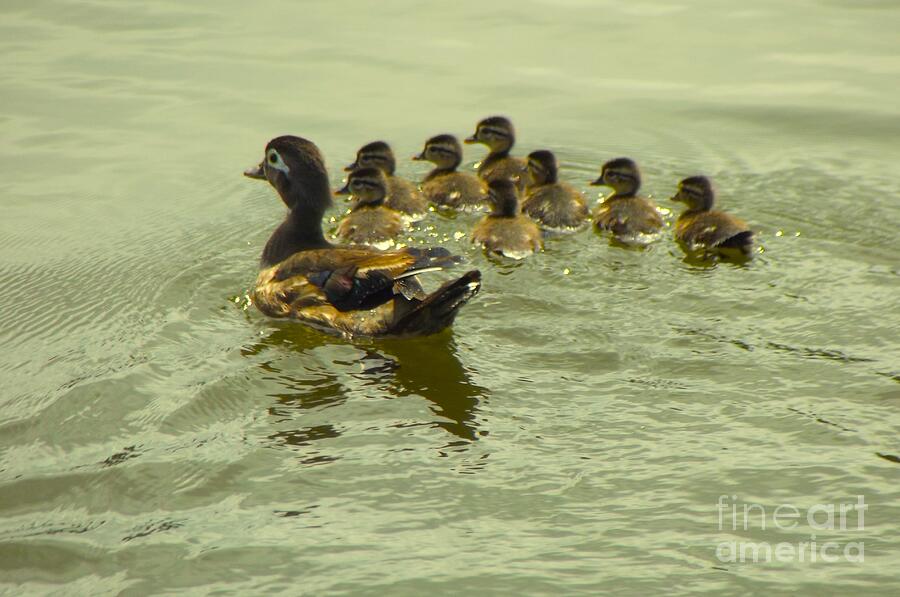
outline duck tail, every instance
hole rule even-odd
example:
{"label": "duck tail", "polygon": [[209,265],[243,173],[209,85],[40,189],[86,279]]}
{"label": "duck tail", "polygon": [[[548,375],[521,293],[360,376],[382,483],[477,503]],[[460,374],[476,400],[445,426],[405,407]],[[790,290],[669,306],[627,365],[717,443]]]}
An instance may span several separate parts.
{"label": "duck tail", "polygon": [[[411,301],[404,303],[405,308],[399,313],[390,331],[391,335],[427,335],[439,332],[452,324],[459,309],[477,293],[481,286],[481,272],[477,270],[472,270],[455,280],[448,281],[421,301]],[[396,308],[400,308],[399,302]]]}

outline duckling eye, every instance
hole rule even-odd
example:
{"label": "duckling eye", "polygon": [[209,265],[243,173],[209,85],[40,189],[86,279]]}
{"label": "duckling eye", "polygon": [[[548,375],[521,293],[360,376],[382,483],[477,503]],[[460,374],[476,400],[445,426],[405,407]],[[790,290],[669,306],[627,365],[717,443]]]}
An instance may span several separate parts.
{"label": "duckling eye", "polygon": [[274,153],[273,153],[269,155],[269,162],[273,164],[276,164],[278,160],[277,155]]}

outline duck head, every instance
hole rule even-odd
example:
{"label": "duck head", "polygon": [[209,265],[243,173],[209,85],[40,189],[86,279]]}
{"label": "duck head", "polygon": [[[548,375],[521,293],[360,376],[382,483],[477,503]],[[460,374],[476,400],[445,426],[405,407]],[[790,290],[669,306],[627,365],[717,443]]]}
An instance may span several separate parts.
{"label": "duck head", "polygon": [[470,144],[481,143],[489,147],[492,153],[509,152],[513,146],[515,141],[515,134],[513,126],[510,120],[502,116],[493,116],[484,119],[478,123],[475,133],[471,136],[465,139],[465,143]]}
{"label": "duck head", "polygon": [[429,161],[435,164],[439,169],[446,170],[453,170],[457,168],[462,160],[462,147],[458,140],[455,136],[448,134],[443,134],[432,137],[426,141],[422,152],[411,159],[416,160],[420,160]]}
{"label": "duck head", "polygon": [[715,190],[710,179],[705,176],[694,176],[684,179],[679,183],[677,192],[670,200],[686,204],[688,210],[705,211],[711,210],[715,201]]}
{"label": "duck head", "polygon": [[304,138],[286,135],[273,139],[266,145],[264,157],[260,164],[245,171],[243,175],[253,178],[267,180],[278,192],[285,204],[292,210],[296,208],[305,208],[322,213],[329,207],[331,202],[328,184],[328,177],[324,159],[315,144]]}
{"label": "duck head", "polygon": [[605,163],[602,167],[600,177],[596,180],[590,183],[593,186],[606,186],[611,187],[614,191],[614,196],[621,196],[626,197],[636,195],[641,185],[641,180],[640,171],[636,163],[632,160],[628,158],[616,158]]}
{"label": "duck head", "polygon": [[558,174],[558,165],[555,156],[551,151],[545,150],[539,150],[533,152],[528,155],[527,160],[528,173],[531,180],[534,185],[539,185],[556,183]]}
{"label": "duck head", "polygon": [[345,171],[350,172],[360,168],[372,167],[379,169],[389,176],[394,174],[396,166],[396,162],[394,154],[389,144],[384,141],[375,141],[365,145],[358,150],[356,160],[351,164],[344,168]]}
{"label": "duck head", "polygon": [[344,187],[334,192],[339,195],[351,195],[356,201],[356,207],[364,206],[375,206],[383,204],[386,193],[387,180],[385,175],[379,168],[365,167],[351,172]]}
{"label": "duck head", "polygon": [[488,186],[488,201],[492,208],[490,216],[499,217],[507,217],[511,218],[517,216],[519,212],[518,188],[514,179],[498,179],[490,182]]}

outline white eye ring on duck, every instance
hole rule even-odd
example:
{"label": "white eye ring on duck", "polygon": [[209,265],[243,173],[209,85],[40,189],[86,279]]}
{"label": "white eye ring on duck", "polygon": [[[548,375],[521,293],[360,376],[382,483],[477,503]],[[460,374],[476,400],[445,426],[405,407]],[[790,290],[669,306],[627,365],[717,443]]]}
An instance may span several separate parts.
{"label": "white eye ring on duck", "polygon": [[283,173],[288,174],[290,171],[288,167],[282,160],[280,156],[276,150],[271,149],[268,154],[266,162],[267,162],[267,166],[283,172]]}

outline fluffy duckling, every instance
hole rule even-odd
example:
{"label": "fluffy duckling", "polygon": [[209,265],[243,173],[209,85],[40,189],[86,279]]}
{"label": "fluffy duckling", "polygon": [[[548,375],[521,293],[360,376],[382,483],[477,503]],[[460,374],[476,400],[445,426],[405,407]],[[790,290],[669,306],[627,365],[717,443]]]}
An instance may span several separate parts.
{"label": "fluffy duckling", "polygon": [[353,244],[366,244],[382,249],[386,249],[394,244],[394,239],[405,229],[405,222],[402,213],[386,206],[385,201],[387,180],[383,172],[376,168],[361,168],[350,173],[346,185],[334,193],[338,195],[351,194],[356,201],[350,213],[340,223],[336,232],[337,237]]}
{"label": "fluffy duckling", "polygon": [[518,259],[524,258],[543,248],[540,230],[534,221],[519,213],[518,202],[518,189],[511,179],[492,181],[489,185],[489,200],[493,211],[477,223],[472,234],[472,242],[481,244],[488,253]]}
{"label": "fluffy duckling", "polygon": [[582,193],[567,183],[558,181],[558,163],[553,153],[546,150],[537,150],[528,155],[527,165],[530,182],[525,199],[522,205],[522,212],[538,222],[542,228],[555,231],[573,231],[583,226],[589,217],[590,213]]}
{"label": "fluffy duckling", "polygon": [[427,214],[427,204],[424,198],[415,185],[408,180],[395,176],[396,162],[394,154],[390,146],[385,141],[375,141],[361,147],[357,153],[356,160],[343,170],[349,172],[366,167],[373,167],[381,170],[386,174],[388,184],[387,189],[386,205],[391,208],[404,213],[414,221],[422,219]]}
{"label": "fluffy duckling", "polygon": [[458,310],[480,290],[481,273],[476,269],[446,283],[430,294],[426,294],[416,276],[454,264],[458,261],[443,248],[409,249],[387,252],[368,247],[335,247],[326,240],[322,227],[322,217],[331,204],[329,181],[323,158],[314,143],[300,137],[282,136],[267,143],[262,164],[245,172],[248,177],[266,179],[277,191],[290,212],[267,242],[261,258],[261,267],[253,294],[253,302],[264,314],[274,317],[290,317],[315,327],[350,336],[404,336],[433,334],[452,324]]}
{"label": "fluffy duckling", "polygon": [[480,143],[486,145],[490,150],[488,155],[483,159],[478,168],[478,176],[489,183],[495,180],[513,179],[521,190],[525,188],[527,171],[526,163],[523,159],[511,156],[510,152],[515,142],[515,134],[513,126],[510,120],[502,116],[493,116],[484,119],[478,123],[474,134],[464,140],[466,144]]}
{"label": "fluffy duckling", "polygon": [[679,184],[677,194],[672,197],[673,201],[684,203],[687,208],[678,218],[675,224],[675,238],[689,253],[701,250],[714,252],[723,257],[734,257],[746,259],[751,256],[753,244],[753,233],[745,222],[726,213],[713,209],[715,201],[715,190],[710,180],[704,176],[694,176],[682,180]]}
{"label": "fluffy duckling", "polygon": [[462,147],[455,135],[443,134],[431,138],[426,141],[423,151],[411,159],[431,161],[436,166],[425,178],[422,184],[422,192],[428,200],[437,205],[457,209],[468,210],[481,208],[488,197],[485,183],[475,176],[457,170],[462,160]]}
{"label": "fluffy duckling", "polygon": [[596,229],[610,231],[622,242],[638,242],[652,240],[651,236],[658,234],[663,226],[663,220],[654,202],[637,194],[641,184],[640,172],[636,163],[629,158],[618,158],[606,162],[602,167],[601,176],[590,184],[594,186],[608,186],[614,190],[594,209],[593,222]]}

